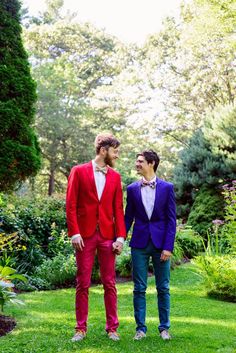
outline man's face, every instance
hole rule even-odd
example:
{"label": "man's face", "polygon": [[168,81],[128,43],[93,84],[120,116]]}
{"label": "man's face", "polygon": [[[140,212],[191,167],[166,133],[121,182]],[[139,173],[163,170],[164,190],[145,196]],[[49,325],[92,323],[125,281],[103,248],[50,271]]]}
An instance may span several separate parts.
{"label": "man's face", "polygon": [[119,148],[109,147],[108,150],[106,150],[104,161],[106,164],[113,168],[115,165],[116,159],[120,158],[119,157]]}
{"label": "man's face", "polygon": [[153,170],[153,164],[147,162],[144,156],[138,156],[136,160],[135,167],[136,165],[136,170],[138,174],[143,176],[147,174],[152,170]]}

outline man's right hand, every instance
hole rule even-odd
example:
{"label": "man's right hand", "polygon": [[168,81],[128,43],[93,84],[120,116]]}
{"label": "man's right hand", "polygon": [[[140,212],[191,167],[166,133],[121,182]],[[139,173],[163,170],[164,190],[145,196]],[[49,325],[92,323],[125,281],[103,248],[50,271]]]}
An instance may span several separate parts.
{"label": "man's right hand", "polygon": [[76,238],[71,240],[72,241],[72,245],[76,250],[81,251],[83,250],[84,246],[83,237],[82,239],[81,235],[78,235]]}

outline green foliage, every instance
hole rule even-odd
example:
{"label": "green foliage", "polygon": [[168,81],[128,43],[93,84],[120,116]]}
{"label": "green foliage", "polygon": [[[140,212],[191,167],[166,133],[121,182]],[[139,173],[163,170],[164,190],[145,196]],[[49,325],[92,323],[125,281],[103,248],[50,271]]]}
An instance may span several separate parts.
{"label": "green foliage", "polygon": [[228,185],[224,185],[224,195],[226,202],[226,207],[225,223],[221,220],[213,220],[213,233],[208,233],[208,239],[207,244],[205,247],[205,254],[201,255],[196,258],[196,263],[204,278],[206,287],[209,295],[217,297],[223,300],[227,300],[236,301],[236,268],[235,243],[236,227],[235,229],[236,209],[235,202],[236,198],[235,187],[235,181],[233,181],[232,186]]}
{"label": "green foliage", "polygon": [[34,104],[36,100],[36,86],[30,75],[30,69],[26,53],[23,46],[21,36],[21,29],[19,21],[19,14],[20,4],[18,0],[7,1],[3,0],[0,4],[1,32],[0,30],[0,55],[1,59],[0,68],[1,83],[0,88],[0,117],[1,121],[0,144],[0,191],[13,189],[17,183],[24,180],[31,175],[35,175],[40,167],[40,152],[38,143],[32,126],[35,111]]}
{"label": "green foliage", "polygon": [[171,268],[173,269],[176,265],[180,265],[182,261],[184,256],[184,252],[182,248],[180,243],[176,242],[175,243],[174,250],[172,255],[171,258]]}
{"label": "green foliage", "polygon": [[15,269],[13,269],[9,267],[0,266],[0,304],[1,310],[2,312],[4,307],[9,301],[9,303],[18,304],[22,304],[22,301],[17,299],[16,297],[17,295],[14,291],[14,284],[11,282],[17,279],[21,281],[27,281],[26,277],[20,274],[17,274]]}
{"label": "green foliage", "polygon": [[17,290],[27,292],[35,291],[40,290],[47,290],[52,288],[51,284],[46,281],[45,279],[40,279],[42,278],[26,275],[24,276],[27,278],[27,282],[24,282],[26,283],[16,281],[15,286]]}
{"label": "green foliage", "polygon": [[223,219],[224,215],[224,201],[223,197],[218,190],[212,188],[202,187],[197,194],[195,200],[188,218],[187,224],[193,227],[193,229],[201,235],[206,239],[208,229],[212,227],[212,221],[216,219]]}
{"label": "green foliage", "polygon": [[202,275],[204,279],[208,294],[210,296],[216,297],[223,300],[228,300],[236,302],[236,258],[232,256],[228,255],[220,256],[213,256],[206,254],[207,255],[197,257],[195,261],[199,268]]}
{"label": "green foliage", "polygon": [[[22,198],[5,196],[4,203],[1,208],[2,225],[1,226],[2,231],[8,234],[17,232],[17,240],[13,249],[8,248],[7,252],[8,256],[14,259],[14,265],[22,272],[32,273],[35,267],[39,266],[46,257],[52,258],[60,252],[67,254],[72,253],[72,248],[70,243],[66,234],[65,203],[64,199],[48,198]],[[24,251],[15,252],[14,249],[18,246],[23,247]]]}
{"label": "green foliage", "polygon": [[113,132],[119,130],[124,124],[124,117],[113,116],[110,112],[111,107],[94,107],[94,93],[98,87],[110,85],[114,78],[121,70],[127,60],[124,46],[115,39],[90,24],[82,24],[72,20],[67,16],[63,16],[61,9],[62,0],[58,2],[48,2],[42,21],[29,27],[25,32],[25,43],[31,54],[31,58],[35,64],[33,68],[33,76],[37,82],[38,94],[38,112],[36,118],[36,128],[40,137],[42,153],[44,158],[43,168],[40,178],[36,179],[37,184],[42,186],[45,193],[45,183],[48,188],[48,195],[64,188],[71,168],[75,163],[82,163],[92,158],[94,154],[94,140],[97,132],[105,129]]}
{"label": "green foliage", "polygon": [[[234,174],[234,168],[232,163],[226,155],[218,154],[214,152],[210,141],[206,140],[202,130],[197,130],[189,141],[189,146],[184,149],[180,154],[180,161],[174,171],[174,183],[176,187],[176,194],[177,200],[181,207],[178,215],[185,218],[190,209],[181,206],[184,205],[192,205],[195,195],[203,186],[207,189],[212,189],[212,195],[217,193],[217,189],[214,193],[213,189],[221,185],[223,180],[233,179]],[[218,218],[214,216],[212,219]],[[216,216],[217,216],[217,211],[220,214],[216,209]]]}
{"label": "green foliage", "polygon": [[176,235],[176,241],[178,245],[182,248],[183,256],[188,258],[190,259],[197,255],[199,252],[203,250],[203,248],[202,237],[194,230],[193,230],[191,226],[186,225],[182,225],[178,227]]}
{"label": "green foliage", "polygon": [[128,241],[125,241],[123,247],[122,253],[118,256],[116,258],[116,270],[119,275],[123,277],[130,277],[131,275],[132,269],[131,250],[131,249],[128,244]]}
{"label": "green foliage", "polygon": [[225,213],[225,218],[226,222],[223,228],[223,232],[226,233],[227,238],[230,245],[230,252],[234,254],[236,253],[236,182],[234,179],[232,182],[232,186],[228,185],[225,185],[223,194],[224,194],[226,204],[225,209],[226,215]]}
{"label": "green foliage", "polygon": [[213,111],[208,113],[203,127],[203,132],[204,136],[209,142],[211,146],[212,153],[217,156],[223,158],[224,165],[229,168],[232,172],[231,180],[234,176],[236,171],[235,165],[236,155],[236,107],[232,104],[224,106],[217,106]]}
{"label": "green foliage", "polygon": [[76,265],[75,258],[74,254],[66,256],[62,254],[58,254],[51,259],[45,259],[41,265],[37,267],[34,273],[34,278],[38,278],[42,281],[44,281],[46,286],[49,286],[43,289],[52,289],[60,287],[64,287],[70,285],[74,285],[75,281],[76,271]]}

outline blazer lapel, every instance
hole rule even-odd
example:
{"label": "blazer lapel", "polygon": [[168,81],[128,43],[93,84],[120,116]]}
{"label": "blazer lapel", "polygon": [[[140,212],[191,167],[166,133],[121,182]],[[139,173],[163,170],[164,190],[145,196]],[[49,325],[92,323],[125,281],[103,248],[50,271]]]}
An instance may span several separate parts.
{"label": "blazer lapel", "polygon": [[141,181],[138,181],[137,184],[137,188],[136,186],[137,191],[138,205],[140,205],[141,211],[143,213],[147,216],[148,219],[148,216],[145,209],[142,199],[141,190]]}
{"label": "blazer lapel", "polygon": [[97,200],[98,198],[98,197],[95,181],[94,175],[92,162],[90,161],[87,166],[87,171],[88,177],[92,190],[96,196]]}
{"label": "blazer lapel", "polygon": [[155,200],[153,210],[151,217],[152,219],[152,217],[155,213],[156,212],[157,212],[159,201],[160,190],[159,186],[160,182],[158,178],[156,180]]}

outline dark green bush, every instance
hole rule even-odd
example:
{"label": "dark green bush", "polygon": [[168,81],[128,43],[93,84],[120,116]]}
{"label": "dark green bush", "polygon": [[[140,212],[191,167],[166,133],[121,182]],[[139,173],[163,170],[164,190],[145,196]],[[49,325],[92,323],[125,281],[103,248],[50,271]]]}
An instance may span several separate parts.
{"label": "dark green bush", "polygon": [[12,190],[18,183],[23,181],[28,177],[37,173],[40,168],[40,149],[32,124],[34,120],[36,96],[36,84],[33,80],[30,73],[30,66],[28,61],[27,54],[23,46],[21,35],[22,29],[20,23],[20,2],[17,0],[0,0],[0,7],[1,28],[0,33],[0,75],[1,79],[0,90],[0,119],[1,123],[0,140],[0,191]]}
{"label": "dark green bush", "polygon": [[191,226],[184,225],[180,225],[182,226],[179,226],[176,234],[176,243],[179,244],[182,249],[183,253],[183,256],[190,259],[197,255],[199,252],[203,250],[203,240],[201,236],[195,231],[193,230]]}
{"label": "dark green bush", "polygon": [[219,190],[206,188],[207,187],[202,187],[198,193],[196,197],[190,213],[188,219],[187,224],[193,227],[194,230],[204,237],[205,241],[207,238],[207,233],[208,229],[212,227],[212,221],[216,219],[224,219],[224,197],[220,194]]}

